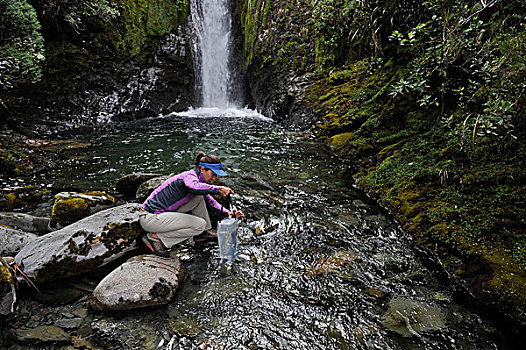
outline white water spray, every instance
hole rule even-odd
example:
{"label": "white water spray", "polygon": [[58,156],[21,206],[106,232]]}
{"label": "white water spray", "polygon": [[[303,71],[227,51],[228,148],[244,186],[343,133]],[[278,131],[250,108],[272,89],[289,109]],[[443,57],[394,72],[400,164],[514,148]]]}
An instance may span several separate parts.
{"label": "white water spray", "polygon": [[194,27],[194,33],[195,37],[193,51],[196,58],[196,71],[200,74],[197,78],[197,87],[202,91],[202,107],[214,107],[224,109],[231,107],[235,107],[231,99],[232,82],[229,68],[231,27],[231,19],[229,11],[228,0],[191,0],[191,16]]}

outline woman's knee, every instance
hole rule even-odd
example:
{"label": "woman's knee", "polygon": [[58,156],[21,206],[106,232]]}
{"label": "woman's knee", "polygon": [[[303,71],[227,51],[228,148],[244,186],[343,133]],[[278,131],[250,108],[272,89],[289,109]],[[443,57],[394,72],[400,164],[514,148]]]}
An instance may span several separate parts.
{"label": "woman's knee", "polygon": [[195,225],[196,230],[200,231],[204,231],[206,227],[207,223],[206,220],[203,219],[199,217],[195,217],[196,224]]}

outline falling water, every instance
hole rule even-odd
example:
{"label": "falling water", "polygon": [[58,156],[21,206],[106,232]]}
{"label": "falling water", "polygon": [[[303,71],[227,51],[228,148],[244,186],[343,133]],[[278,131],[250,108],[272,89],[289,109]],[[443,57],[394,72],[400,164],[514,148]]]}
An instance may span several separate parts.
{"label": "falling water", "polygon": [[231,75],[229,69],[229,55],[231,23],[228,4],[228,0],[191,0],[191,16],[194,28],[194,33],[195,39],[193,48],[195,59],[196,71],[200,73],[197,79],[197,87],[202,95],[202,107],[207,107],[227,108],[232,106],[231,96]]}

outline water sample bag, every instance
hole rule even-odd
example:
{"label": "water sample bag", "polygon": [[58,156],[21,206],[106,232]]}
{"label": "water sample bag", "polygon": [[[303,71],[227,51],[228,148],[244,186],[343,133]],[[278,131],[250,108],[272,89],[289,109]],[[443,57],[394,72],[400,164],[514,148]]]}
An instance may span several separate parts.
{"label": "water sample bag", "polygon": [[217,223],[217,232],[220,258],[221,264],[226,264],[231,265],[235,259],[236,250],[237,244],[237,230],[239,225],[239,221],[233,218],[226,218]]}

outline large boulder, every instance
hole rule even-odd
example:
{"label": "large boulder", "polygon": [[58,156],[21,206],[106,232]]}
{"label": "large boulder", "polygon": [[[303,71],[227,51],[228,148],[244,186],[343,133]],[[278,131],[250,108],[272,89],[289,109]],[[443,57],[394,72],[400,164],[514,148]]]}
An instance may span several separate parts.
{"label": "large boulder", "polygon": [[135,247],[137,238],[144,232],[139,223],[140,205],[132,203],[104,210],[64,228],[40,237],[28,244],[16,255],[15,260],[23,269],[26,274],[36,282],[43,282],[58,279],[91,271],[120,257]]}
{"label": "large boulder", "polygon": [[149,195],[158,187],[165,181],[171,177],[171,175],[163,175],[165,176],[156,177],[142,183],[139,187],[136,194],[136,198],[140,203],[144,202]]}
{"label": "large boulder", "polygon": [[5,316],[10,314],[14,312],[14,308],[16,301],[16,292],[14,284],[14,280],[9,269],[7,264],[4,259],[0,257],[0,315]]}
{"label": "large boulder", "polygon": [[179,285],[186,277],[187,271],[184,265],[182,265],[178,257],[174,257],[164,258],[153,255],[142,255],[130,259],[103,279],[95,289],[89,300],[90,307],[97,310],[124,310],[150,306],[167,304],[172,300]]}
{"label": "large boulder", "polygon": [[128,197],[133,198],[135,197],[138,189],[141,184],[151,179],[156,178],[162,176],[161,174],[141,173],[132,173],[134,174],[129,174],[122,177],[117,181],[116,186],[116,190],[120,193]]}
{"label": "large boulder", "polygon": [[0,215],[0,225],[8,226],[12,228],[28,232],[39,234],[44,234],[49,232],[49,223],[50,219],[46,217],[37,217],[27,214],[23,213],[9,212],[2,212]]}
{"label": "large boulder", "polygon": [[51,220],[51,225],[56,228],[61,228],[80,220],[102,210],[109,208],[115,205],[115,198],[101,191],[95,191],[91,192],[82,193],[70,192],[62,192],[55,195],[52,209]]}
{"label": "large boulder", "polygon": [[12,229],[6,227],[0,226],[0,256],[14,256],[26,245],[35,240],[38,236],[32,233],[29,233]]}

